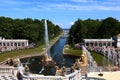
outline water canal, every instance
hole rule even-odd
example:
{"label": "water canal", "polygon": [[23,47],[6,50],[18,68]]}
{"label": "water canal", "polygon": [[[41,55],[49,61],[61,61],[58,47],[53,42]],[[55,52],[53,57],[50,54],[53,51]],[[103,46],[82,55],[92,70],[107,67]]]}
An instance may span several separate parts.
{"label": "water canal", "polygon": [[[70,56],[63,56],[62,54],[64,46],[66,42],[66,38],[60,38],[51,48],[50,52],[53,60],[56,62],[57,66],[62,67],[64,65],[67,67],[73,66],[72,65],[75,61],[76,57]],[[22,62],[27,64],[29,66],[30,70],[30,72],[40,74],[40,73],[46,75],[54,75],[55,73],[55,67],[51,67],[45,68],[44,69],[41,73],[42,68],[41,64],[42,56],[37,56],[35,57],[27,58],[23,60],[21,60]]]}

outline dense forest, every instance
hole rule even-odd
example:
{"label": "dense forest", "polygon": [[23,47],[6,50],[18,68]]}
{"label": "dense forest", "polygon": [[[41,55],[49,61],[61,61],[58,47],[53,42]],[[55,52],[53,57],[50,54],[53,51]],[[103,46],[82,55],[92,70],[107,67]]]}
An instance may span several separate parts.
{"label": "dense forest", "polygon": [[120,23],[117,19],[110,17],[107,18],[102,20],[97,20],[99,19],[95,20],[91,19],[83,20],[79,19],[76,21],[74,23],[71,27],[69,31],[68,43],[73,46],[75,43],[81,43],[84,41],[82,40],[86,38],[89,39],[97,39],[110,38],[120,33]]}
{"label": "dense forest", "polygon": [[[26,18],[24,19],[14,19],[7,17],[2,17],[4,16],[0,17],[0,36],[3,37],[10,39],[28,39],[30,43],[40,43],[40,44],[44,42],[44,19],[41,20],[37,19]],[[51,21],[47,20],[48,29],[49,37],[50,39],[57,36],[61,33],[62,29],[57,25],[53,24]]]}

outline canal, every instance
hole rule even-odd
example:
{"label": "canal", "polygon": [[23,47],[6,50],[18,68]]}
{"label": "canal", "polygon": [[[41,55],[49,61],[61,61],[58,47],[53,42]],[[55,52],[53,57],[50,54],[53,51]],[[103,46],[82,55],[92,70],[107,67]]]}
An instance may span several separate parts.
{"label": "canal", "polygon": [[[75,61],[76,57],[70,56],[63,56],[63,54],[62,54],[64,46],[66,42],[66,38],[61,38],[51,47],[50,51],[52,59],[55,61],[57,66],[62,67],[63,65],[67,67],[73,66],[72,65]],[[29,66],[31,74],[32,73],[34,73],[48,75],[54,75],[55,73],[55,67],[52,67],[44,68],[43,72],[42,70],[43,66],[40,65],[42,65],[41,62],[43,56],[35,56],[37,57],[33,57],[27,58],[23,60],[21,60],[21,61]]]}

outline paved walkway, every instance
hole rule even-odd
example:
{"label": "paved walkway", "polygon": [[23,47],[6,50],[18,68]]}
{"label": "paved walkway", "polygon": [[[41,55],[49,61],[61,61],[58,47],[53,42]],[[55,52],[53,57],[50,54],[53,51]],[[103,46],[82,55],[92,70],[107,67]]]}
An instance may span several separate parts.
{"label": "paved walkway", "polygon": [[103,76],[98,76],[99,72],[92,72],[88,73],[88,77],[97,78],[99,78],[107,80],[120,80],[120,71],[116,71],[112,72],[102,72],[103,74]]}

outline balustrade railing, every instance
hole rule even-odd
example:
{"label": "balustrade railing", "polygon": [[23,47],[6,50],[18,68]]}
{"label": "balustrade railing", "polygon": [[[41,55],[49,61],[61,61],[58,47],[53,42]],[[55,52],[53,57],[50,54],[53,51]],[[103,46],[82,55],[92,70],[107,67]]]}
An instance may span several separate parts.
{"label": "balustrade railing", "polygon": [[[6,74],[7,75],[11,75],[15,76],[20,77],[24,80],[81,80],[82,77],[81,76],[80,70],[76,70],[73,72],[69,74],[67,74],[64,76],[47,76],[35,74],[29,74],[25,75],[23,71],[25,69],[23,67],[19,67],[15,68],[16,67],[12,67],[8,66],[10,67],[6,66],[0,66],[0,76],[2,73],[2,75]],[[20,76],[18,76],[18,73],[20,73]]]}
{"label": "balustrade railing", "polygon": [[1,66],[0,67],[0,74],[3,74],[1,75],[6,74],[13,75],[13,67]]}
{"label": "balustrade railing", "polygon": [[29,75],[23,75],[22,73],[23,80],[81,80],[82,79],[81,74],[79,70],[76,70],[76,71],[68,75],[62,76],[50,76],[38,75],[33,75],[35,74],[31,75],[33,74]]}

